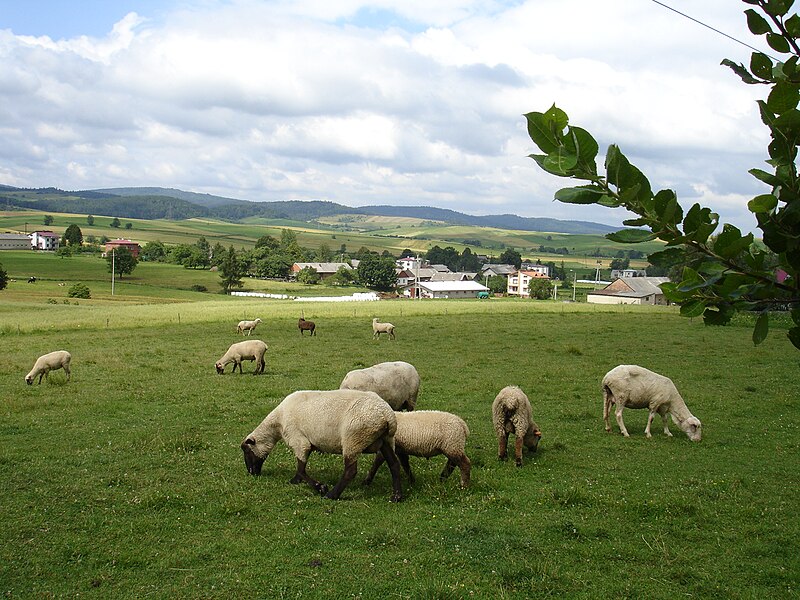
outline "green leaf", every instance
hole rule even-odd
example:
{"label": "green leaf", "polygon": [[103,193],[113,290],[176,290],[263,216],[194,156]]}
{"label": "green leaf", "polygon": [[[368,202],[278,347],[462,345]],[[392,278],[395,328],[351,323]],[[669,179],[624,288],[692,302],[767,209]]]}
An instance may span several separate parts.
{"label": "green leaf", "polygon": [[794,38],[800,37],[800,17],[798,14],[794,14],[783,23],[788,33]]}
{"label": "green leaf", "polygon": [[641,229],[625,229],[612,233],[606,234],[606,238],[612,241],[623,243],[635,243],[654,240],[658,237],[656,233]]}
{"label": "green leaf", "polygon": [[703,314],[704,324],[711,326],[723,326],[730,322],[730,320],[733,314],[733,310],[728,307],[719,306],[717,309],[707,308]]}
{"label": "green leaf", "polygon": [[702,315],[706,307],[705,301],[694,299],[696,300],[691,300],[682,304],[680,308],[680,312],[681,316],[692,318]]}
{"label": "green leaf", "polygon": [[762,7],[764,11],[771,16],[776,17],[781,17],[785,15],[791,7],[794,0],[767,0]]}
{"label": "green leaf", "polygon": [[754,213],[770,213],[777,205],[778,199],[771,194],[763,194],[751,199],[748,203],[748,209]]}
{"label": "green leaf", "polygon": [[753,35],[761,35],[772,31],[768,22],[759,14],[753,9],[747,9],[745,12],[748,27]]}
{"label": "green leaf", "polygon": [[768,45],[777,52],[786,53],[790,52],[791,48],[788,40],[783,37],[782,35],[774,33],[768,33],[766,37]]}
{"label": "green leaf", "polygon": [[743,237],[740,230],[735,226],[726,223],[723,227],[722,232],[718,235],[714,244],[714,252],[720,256],[727,259],[734,258],[750,246],[753,241],[753,237],[752,232]]}
{"label": "green leaf", "polygon": [[651,253],[647,258],[649,263],[655,266],[668,268],[686,261],[686,253],[684,249],[680,248],[669,248],[662,251]]}
{"label": "green leaf", "polygon": [[623,225],[627,227],[637,227],[646,226],[650,224],[650,220],[646,218],[637,218],[633,219],[628,219],[623,221]]}
{"label": "green leaf", "polygon": [[682,207],[678,204],[676,193],[672,190],[661,190],[654,196],[654,207],[661,220],[672,225],[680,223],[683,217]]}
{"label": "green leaf", "polygon": [[551,126],[552,122],[542,113],[532,112],[524,115],[527,120],[527,125],[528,133],[532,140],[539,148],[543,152],[549,154],[557,149],[559,145],[559,140],[555,128]]}
{"label": "green leaf", "polygon": [[782,182],[779,178],[772,174],[759,169],[753,169],[747,171],[756,178],[761,181],[765,183],[774,187],[777,186],[782,185]]}
{"label": "green leaf", "polygon": [[765,311],[758,316],[753,332],[752,337],[754,345],[758,345],[766,339],[769,331],[769,313]]}
{"label": "green leaf", "polygon": [[753,52],[751,56],[750,67],[750,71],[756,76],[766,80],[772,78],[773,63],[771,59],[766,55],[760,52]]}
{"label": "green leaf", "polygon": [[579,127],[570,127],[568,139],[572,146],[575,154],[577,154],[579,161],[589,169],[594,175],[597,172],[596,159],[599,147],[596,141],[589,132]]}
{"label": "green leaf", "polygon": [[743,64],[738,64],[733,62],[728,59],[721,60],[721,65],[730,67],[742,80],[745,84],[762,84],[764,81],[754,78],[744,66]]}
{"label": "green leaf", "polygon": [[568,176],[573,168],[577,165],[578,157],[574,154],[564,147],[558,147],[555,151],[550,153],[544,161],[544,168],[550,172],[559,175]]}
{"label": "green leaf", "polygon": [[561,202],[575,204],[596,204],[605,194],[604,189],[594,186],[581,186],[579,187],[564,188],[559,190],[555,193],[555,199]]}
{"label": "green leaf", "polygon": [[796,108],[800,99],[800,92],[796,84],[792,84],[787,82],[779,81],[774,86],[767,99],[767,106],[775,114],[780,115],[792,109]]}

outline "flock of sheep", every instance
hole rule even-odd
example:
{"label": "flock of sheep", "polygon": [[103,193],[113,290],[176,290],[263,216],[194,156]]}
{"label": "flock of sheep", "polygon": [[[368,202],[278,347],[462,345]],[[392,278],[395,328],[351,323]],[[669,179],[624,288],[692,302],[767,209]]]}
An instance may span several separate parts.
{"label": "flock of sheep", "polygon": [[[358,456],[364,452],[376,455],[364,483],[371,483],[379,467],[386,461],[392,477],[392,501],[402,500],[400,468],[404,470],[410,483],[414,482],[408,456],[428,458],[443,454],[447,460],[439,478],[444,481],[458,466],[463,488],[470,484],[471,463],[465,452],[469,428],[463,419],[452,413],[433,410],[415,410],[420,386],[420,377],[415,367],[407,362],[394,361],[351,371],[345,375],[338,390],[296,391],[285,397],[241,443],[247,472],[259,475],[264,462],[281,439],[295,453],[296,472],[290,483],[305,483],[328,499],[337,499],[356,475]],[[621,365],[609,371],[602,380],[603,416],[606,431],[611,431],[609,416],[612,405],[621,434],[629,437],[622,418],[624,408],[647,408],[649,413],[645,434],[650,439],[651,424],[656,414],[661,415],[664,434],[670,436],[668,417],[693,441],[701,441],[701,422],[693,416],[670,379],[637,365]],[[498,443],[498,459],[505,460],[508,454],[508,441],[511,434],[515,436],[515,465],[522,466],[522,447],[535,451],[541,438],[541,430],[533,419],[531,402],[518,386],[507,386],[498,393],[492,404],[492,421]],[[233,344],[214,365],[219,375],[230,362],[242,373],[243,360],[256,361],[254,374],[264,373],[267,346],[262,340],[251,339]],[[311,477],[305,469],[311,451],[343,455],[343,475],[332,489]],[[69,352],[62,350],[40,356],[24,379],[29,386],[37,376],[40,381],[52,370],[64,369],[69,382],[71,357]],[[373,319],[373,338],[385,333],[394,340],[394,325]],[[262,320],[239,322],[237,332],[250,335]],[[314,323],[300,318],[298,325],[301,333],[315,330]]]}

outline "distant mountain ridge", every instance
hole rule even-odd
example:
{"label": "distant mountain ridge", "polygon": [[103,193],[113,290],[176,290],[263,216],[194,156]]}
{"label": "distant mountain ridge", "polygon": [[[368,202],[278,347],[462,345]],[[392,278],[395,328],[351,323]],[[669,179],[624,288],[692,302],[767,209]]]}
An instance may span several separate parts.
{"label": "distant mountain ridge", "polygon": [[149,187],[106,188],[76,191],[66,191],[55,188],[25,189],[0,184],[0,205],[4,204],[56,212],[70,212],[144,219],[183,219],[197,217],[211,217],[235,221],[254,216],[267,218],[306,221],[343,214],[355,214],[381,216],[410,217],[458,225],[466,225],[540,232],[601,235],[616,231],[617,227],[593,222],[536,217],[523,217],[512,214],[477,216],[446,209],[422,206],[398,206],[386,205],[351,207],[328,201],[289,201],[257,202],[185,191],[173,188]]}

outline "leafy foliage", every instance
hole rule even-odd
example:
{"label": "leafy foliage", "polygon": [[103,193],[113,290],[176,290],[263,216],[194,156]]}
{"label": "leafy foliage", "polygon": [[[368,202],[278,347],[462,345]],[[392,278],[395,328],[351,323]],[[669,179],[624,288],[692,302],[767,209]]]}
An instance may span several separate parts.
{"label": "leafy foliage", "polygon": [[73,223],[67,227],[62,237],[61,244],[79,247],[83,244],[83,237],[82,232],[79,226]]}
{"label": "leafy foliage", "polygon": [[138,263],[137,259],[128,248],[124,247],[115,248],[113,252],[107,252],[106,259],[109,273],[113,270],[121,279],[125,273],[130,275],[136,267]]}
{"label": "leafy foliage", "polygon": [[545,300],[551,298],[553,295],[553,283],[548,279],[532,279],[529,284],[529,296],[533,299]]}
{"label": "leafy foliage", "polygon": [[114,228],[119,228],[121,224],[119,219],[118,217],[114,217],[109,225]]}
{"label": "leafy foliage", "polygon": [[733,225],[725,223],[717,235],[720,216],[697,203],[685,211],[673,190],[653,191],[647,177],[631,163],[615,144],[606,151],[605,174],[597,173],[598,144],[586,130],[570,125],[567,114],[554,105],[545,112],[526,113],[528,133],[542,153],[529,155],[539,166],[550,174],[589,183],[559,190],[554,197],[564,203],[623,207],[639,216],[624,223],[628,228],[605,236],[612,241],[631,243],[660,239],[667,242],[667,248],[648,257],[657,268],[684,265],[679,281],[662,284],[666,298],[681,305],[681,314],[692,317],[703,315],[705,324],[726,325],[737,311],[756,311],[758,315],[752,341],[758,344],[767,336],[770,310],[790,308],[794,326],[787,334],[794,345],[800,349],[800,183],[796,163],[800,131],[800,48],[796,42],[800,34],[800,16],[787,16],[792,1],[743,0],[754,7],[745,11],[749,28],[754,35],[765,35],[770,48],[787,58],[780,62],[760,52],[753,52],[749,67],[723,60],[745,83],[771,86],[767,99],[758,102],[761,118],[771,133],[768,164],[773,172],[753,168],[749,172],[772,189],[752,199],[747,206],[756,218],[766,248],[755,242],[752,233],[744,234]]}
{"label": "leafy foliage", "polygon": [[50,215],[44,215],[43,220],[43,225],[48,226],[52,224],[54,220],[52,216]]}
{"label": "leafy foliage", "polygon": [[6,271],[2,268],[2,264],[0,264],[0,290],[2,290],[6,288],[8,284],[8,275]]}
{"label": "leafy foliage", "polygon": [[89,287],[82,283],[76,283],[70,287],[68,291],[67,296],[76,298],[89,299],[91,298],[91,293]]}
{"label": "leafy foliage", "polygon": [[238,256],[232,244],[226,253],[219,266],[221,280],[220,284],[227,295],[235,287],[240,289],[243,285],[242,277],[245,273],[244,265]]}
{"label": "leafy foliage", "polygon": [[306,266],[298,272],[296,279],[299,283],[308,284],[316,284],[320,282],[320,277],[316,269],[310,266]]}
{"label": "leafy foliage", "polygon": [[394,288],[396,284],[396,278],[395,263],[393,259],[386,257],[382,257],[376,254],[368,254],[361,259],[357,268],[358,275],[362,284],[369,288],[383,291],[387,291]]}

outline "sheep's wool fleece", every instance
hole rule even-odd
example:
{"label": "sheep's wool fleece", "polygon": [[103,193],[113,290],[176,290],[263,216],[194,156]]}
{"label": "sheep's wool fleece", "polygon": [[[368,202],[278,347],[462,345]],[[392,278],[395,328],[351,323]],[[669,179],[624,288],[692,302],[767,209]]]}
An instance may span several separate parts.
{"label": "sheep's wool fleece", "polygon": [[459,417],[451,413],[440,411],[414,411],[412,412],[395,412],[398,426],[395,438],[396,447],[408,454],[423,457],[430,457],[443,453],[462,454],[469,431],[467,424]]}
{"label": "sheep's wool fleece", "polygon": [[276,414],[281,425],[283,442],[294,449],[302,448],[307,442],[320,451],[335,454],[348,454],[353,451],[360,452],[366,448],[373,452],[378,449],[372,445],[386,435],[394,436],[397,428],[395,415],[390,406],[375,393],[355,390],[335,390],[331,391],[297,391],[286,397],[266,419]]}
{"label": "sheep's wool fleece", "polygon": [[608,372],[602,382],[603,387],[608,387],[618,403],[630,408],[649,408],[653,410],[666,402],[671,402],[676,399],[682,401],[680,394],[671,379],[637,365],[620,365]]}
{"label": "sheep's wool fleece", "polygon": [[367,368],[350,371],[342,381],[340,388],[375,392],[395,409],[401,408],[403,404],[410,401],[411,405],[415,404],[420,384],[420,379],[416,368],[407,362],[399,361],[381,363]]}

